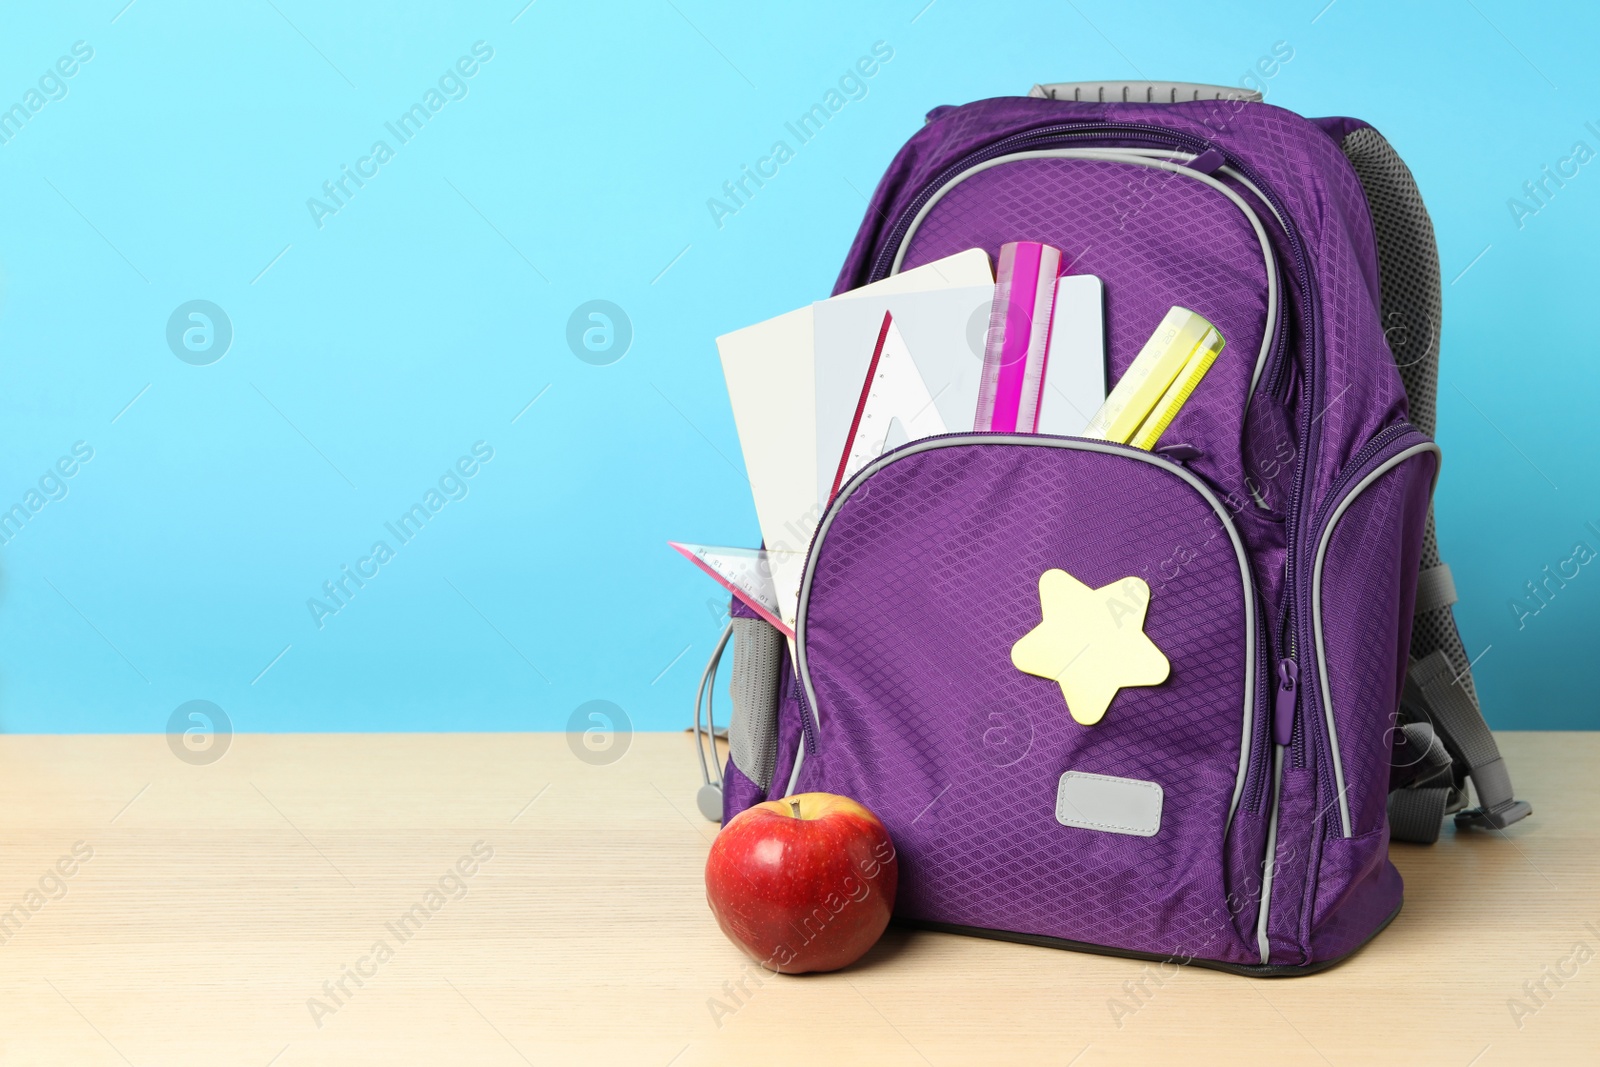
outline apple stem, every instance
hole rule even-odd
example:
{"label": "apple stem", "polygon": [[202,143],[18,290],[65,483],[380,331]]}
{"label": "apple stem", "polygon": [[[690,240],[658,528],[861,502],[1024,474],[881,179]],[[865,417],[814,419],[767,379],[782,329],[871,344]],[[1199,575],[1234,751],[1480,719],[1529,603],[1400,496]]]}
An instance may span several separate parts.
{"label": "apple stem", "polygon": [[800,805],[797,800],[791,800],[790,804],[793,815],[796,819],[801,818]]}

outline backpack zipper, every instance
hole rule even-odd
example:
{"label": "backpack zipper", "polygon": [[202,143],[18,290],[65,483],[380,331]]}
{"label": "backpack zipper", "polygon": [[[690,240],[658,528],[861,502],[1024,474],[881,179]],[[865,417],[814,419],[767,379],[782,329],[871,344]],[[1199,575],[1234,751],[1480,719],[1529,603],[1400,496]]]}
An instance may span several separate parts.
{"label": "backpack zipper", "polygon": [[[1282,698],[1288,703],[1284,713],[1291,718],[1292,728],[1287,743],[1290,749],[1290,765],[1296,769],[1308,766],[1305,738],[1304,716],[1298,713],[1300,683],[1299,676],[1297,629],[1298,617],[1293,590],[1299,583],[1293,581],[1292,573],[1286,580],[1285,607],[1279,629],[1280,647],[1283,651],[1279,664],[1280,672],[1287,670],[1293,673],[1295,681],[1293,694]],[[1346,467],[1346,474],[1337,479],[1326,498],[1335,502],[1346,488],[1352,476],[1410,426],[1403,423],[1386,428],[1364,445]],[[1328,779],[1336,792],[1339,787],[1332,773],[1331,753],[1325,761],[1319,760],[1319,767],[1325,763]],[[1313,530],[1319,525],[1322,515],[1321,511],[1312,525]]]}
{"label": "backpack zipper", "polygon": [[1279,652],[1277,664],[1278,686],[1274,706],[1274,742],[1289,749],[1292,767],[1304,767],[1303,717],[1298,714],[1298,700],[1300,684],[1297,648],[1293,625],[1293,611],[1287,608],[1280,615],[1276,646]]}
{"label": "backpack zipper", "polygon": [[[1260,184],[1237,161],[1204,140],[1181,132],[1139,124],[1082,122],[1048,125],[1014,134],[964,155],[926,182],[896,220],[880,248],[868,279],[869,283],[888,277],[900,244],[920,209],[948,182],[976,164],[1026,148],[1039,148],[1092,139],[1108,133],[1121,135],[1122,139],[1145,142],[1161,148],[1180,147],[1198,156],[1209,150],[1216,151],[1259,188]],[[1282,217],[1281,207],[1263,190],[1276,212]]]}

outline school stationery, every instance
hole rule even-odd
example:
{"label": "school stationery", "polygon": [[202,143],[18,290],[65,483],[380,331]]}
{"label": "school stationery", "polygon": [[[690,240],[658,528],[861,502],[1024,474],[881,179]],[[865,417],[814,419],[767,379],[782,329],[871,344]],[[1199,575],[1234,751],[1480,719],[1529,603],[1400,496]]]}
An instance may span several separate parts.
{"label": "school stationery", "polygon": [[[716,338],[760,531],[766,548],[772,553],[773,578],[783,624],[792,628],[802,560],[821,513],[817,490],[816,409],[812,308],[808,306]],[[993,281],[987,254],[980,249],[970,249],[861,288],[857,296],[959,287]]]}
{"label": "school stationery", "polygon": [[1224,340],[1213,328],[1205,334],[1167,389],[1153,406],[1150,413],[1128,441],[1133,446],[1147,450],[1153,449],[1172,421],[1188,400],[1201,380],[1223,350]]}
{"label": "school stationery", "polygon": [[1011,646],[1011,661],[1020,670],[1058,683],[1072,718],[1082,726],[1099,723],[1117,692],[1124,687],[1157,685],[1168,678],[1169,661],[1143,630],[1151,595],[1148,584],[1139,576],[1129,576],[1094,589],[1062,569],[1052,567],[1039,577],[1038,588],[1042,621]]}
{"label": "school stationery", "polygon": [[1183,307],[1173,307],[1167,313],[1083,432],[1083,436],[1122,443],[1128,442],[1202,343],[1213,344],[1220,350],[1221,338],[1204,317]]}
{"label": "school stationery", "polygon": [[996,283],[985,347],[984,362],[973,429],[1001,432],[1034,432],[1037,422],[1040,392],[1045,374],[1048,342],[1061,250],[1030,240],[1002,244],[996,271]]}
{"label": "school stationery", "polygon": [[828,499],[832,498],[840,486],[868,462],[899,444],[943,433],[946,427],[935,402],[903,339],[890,312],[885,312],[847,440]]}
{"label": "school stationery", "polygon": [[981,371],[982,334],[994,288],[992,282],[976,285],[911,293],[841,297],[814,305],[816,390],[816,433],[818,464],[817,500],[825,504],[831,495],[862,391],[862,387],[886,313],[890,313],[945,427],[965,428],[972,418]]}
{"label": "school stationery", "polygon": [[1057,279],[1043,387],[1035,431],[1044,434],[1080,435],[1106,398],[1106,367],[1103,324],[1103,285],[1097,276],[1071,273]]}
{"label": "school stationery", "polygon": [[669,541],[669,545],[711,577],[787,637],[793,638],[793,629],[780,617],[778,600],[773,580],[773,553],[765,550],[715,546]]}

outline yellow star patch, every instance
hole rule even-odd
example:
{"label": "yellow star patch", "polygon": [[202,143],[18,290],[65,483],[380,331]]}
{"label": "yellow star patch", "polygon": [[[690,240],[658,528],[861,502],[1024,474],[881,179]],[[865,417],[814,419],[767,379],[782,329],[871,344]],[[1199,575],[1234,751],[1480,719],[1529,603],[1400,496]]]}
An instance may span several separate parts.
{"label": "yellow star patch", "polygon": [[1018,670],[1058,682],[1073,719],[1086,726],[1099,722],[1119,688],[1160,684],[1169,676],[1169,661],[1143,631],[1150,595],[1148,584],[1139,577],[1128,577],[1093,590],[1063,570],[1051,568],[1038,580],[1043,621],[1014,644],[1010,656]]}

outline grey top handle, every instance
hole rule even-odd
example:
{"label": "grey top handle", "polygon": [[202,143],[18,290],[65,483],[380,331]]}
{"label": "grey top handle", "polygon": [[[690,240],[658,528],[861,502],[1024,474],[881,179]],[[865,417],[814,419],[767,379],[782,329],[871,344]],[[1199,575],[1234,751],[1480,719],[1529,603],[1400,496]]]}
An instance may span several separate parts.
{"label": "grey top handle", "polygon": [[1090,81],[1035,84],[1028,93],[1028,97],[1088,102],[1109,103],[1113,102],[1170,104],[1190,101],[1232,99],[1259,102],[1263,99],[1261,92],[1241,88],[1197,83],[1163,82]]}

